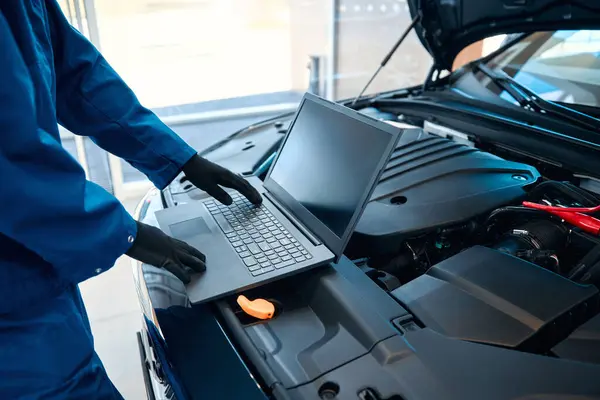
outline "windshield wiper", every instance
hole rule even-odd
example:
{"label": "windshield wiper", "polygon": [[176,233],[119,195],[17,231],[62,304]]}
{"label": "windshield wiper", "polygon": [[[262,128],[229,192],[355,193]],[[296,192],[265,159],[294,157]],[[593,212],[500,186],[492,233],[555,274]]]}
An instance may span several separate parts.
{"label": "windshield wiper", "polygon": [[556,117],[578,125],[587,129],[598,130],[600,127],[600,119],[591,116],[573,109],[542,98],[534,92],[525,86],[521,84],[502,71],[493,70],[480,61],[472,64],[474,69],[479,71],[488,77],[499,87],[505,91],[516,100],[519,105],[525,109],[538,113]]}

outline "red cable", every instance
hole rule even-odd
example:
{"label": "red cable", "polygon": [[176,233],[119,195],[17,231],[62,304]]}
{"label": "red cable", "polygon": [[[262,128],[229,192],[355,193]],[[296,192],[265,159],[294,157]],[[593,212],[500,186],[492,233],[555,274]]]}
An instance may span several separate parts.
{"label": "red cable", "polygon": [[523,205],[526,207],[542,210],[550,211],[551,210],[563,212],[568,212],[589,213],[600,212],[600,206],[593,207],[589,208],[581,207],[563,207],[551,206],[530,202],[524,200]]}
{"label": "red cable", "polygon": [[586,212],[596,212],[600,211],[600,206],[589,208],[571,208],[550,206],[531,202],[523,202],[524,207],[546,211],[561,218],[565,221],[589,233],[596,235],[600,235],[600,220],[588,215],[584,214]]}

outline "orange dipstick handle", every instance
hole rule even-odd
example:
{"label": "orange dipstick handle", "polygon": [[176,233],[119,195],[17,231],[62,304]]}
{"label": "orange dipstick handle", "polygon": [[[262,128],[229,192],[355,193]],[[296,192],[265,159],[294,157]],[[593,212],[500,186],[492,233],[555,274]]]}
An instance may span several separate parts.
{"label": "orange dipstick handle", "polygon": [[272,318],[275,312],[275,306],[270,302],[266,300],[262,299],[249,300],[248,298],[243,295],[238,295],[237,302],[243,311],[249,315],[262,320],[268,319]]}

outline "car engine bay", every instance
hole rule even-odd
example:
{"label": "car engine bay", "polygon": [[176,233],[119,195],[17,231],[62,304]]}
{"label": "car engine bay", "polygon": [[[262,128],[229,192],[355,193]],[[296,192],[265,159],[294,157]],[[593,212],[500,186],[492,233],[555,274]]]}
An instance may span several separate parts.
{"label": "car engine bay", "polygon": [[525,207],[523,201],[564,208],[592,208],[600,204],[599,196],[568,182],[544,179],[534,166],[506,160],[468,144],[431,134],[419,128],[405,130],[359,223],[346,253],[372,279],[415,315],[418,323],[450,337],[523,351],[600,363],[600,351],[580,351],[581,342],[572,338],[587,332],[587,343],[600,350],[600,331],[589,331],[600,322],[600,240],[597,236],[546,211]]}
{"label": "car engine bay", "polygon": [[[496,151],[471,140],[471,136],[432,124],[397,124],[405,129],[394,151],[344,253],[349,261],[250,291],[249,296],[278,299],[281,310],[271,322],[250,321],[237,307],[232,297],[218,305],[228,327],[245,352],[257,351],[254,364],[266,363],[275,377],[265,385],[280,384],[300,397],[322,391],[335,377],[352,391],[362,386],[356,375],[347,371],[371,364],[393,378],[388,384],[372,384],[377,372],[364,377],[366,384],[380,388],[380,393],[396,394],[403,375],[419,367],[398,355],[404,342],[396,342],[395,331],[412,338],[410,350],[423,338],[419,362],[442,364],[447,350],[469,344],[460,354],[465,374],[479,374],[480,365],[489,365],[490,357],[498,362],[494,376],[500,381],[512,372],[504,367],[518,364],[520,373],[537,369],[560,376],[562,368],[582,368],[581,380],[600,364],[600,229],[593,224],[595,208],[600,204],[600,190],[593,190],[598,181],[575,177],[570,171],[529,161],[517,153]],[[289,123],[284,119],[254,126],[207,150],[204,156],[239,173],[264,177]],[[206,198],[183,178],[176,180],[162,196],[166,207]],[[589,208],[574,218],[524,205],[524,202],[567,209]],[[440,389],[427,386],[430,379],[446,379],[452,368],[444,372],[421,372],[423,393]],[[535,393],[540,386],[527,379],[512,384],[523,393]],[[397,121],[396,117],[368,109],[362,111],[380,119]],[[380,322],[362,302],[368,300],[382,317]],[[543,381],[547,385],[563,389],[560,382]],[[508,398],[500,390],[496,398]],[[380,394],[368,399],[389,398]],[[422,351],[431,347],[431,355]]]}

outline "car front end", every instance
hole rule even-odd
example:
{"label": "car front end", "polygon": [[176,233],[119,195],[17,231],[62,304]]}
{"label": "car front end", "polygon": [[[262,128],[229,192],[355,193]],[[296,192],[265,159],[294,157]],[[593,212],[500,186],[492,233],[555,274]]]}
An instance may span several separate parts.
{"label": "car front end", "polygon": [[[184,285],[165,270],[135,262],[133,268],[145,326],[139,338],[148,391],[154,398],[297,399],[437,399],[600,398],[600,300],[600,238],[593,209],[600,204],[600,122],[597,118],[600,94],[597,32],[584,30],[599,15],[596,6],[551,2],[511,2],[511,7],[459,2],[409,2],[413,15],[421,19],[416,31],[435,62],[425,84],[346,100],[344,105],[405,130],[339,263],[247,291],[246,295],[274,300],[279,306],[275,318],[261,322],[243,313],[232,295],[201,306],[189,304]],[[264,178],[294,115],[286,114],[243,129],[202,152],[202,156],[244,176]],[[135,213],[138,220],[157,226],[155,211],[208,198],[181,175],[166,190],[148,192]],[[453,59],[469,42],[499,33],[519,33],[495,52],[451,72]]]}

